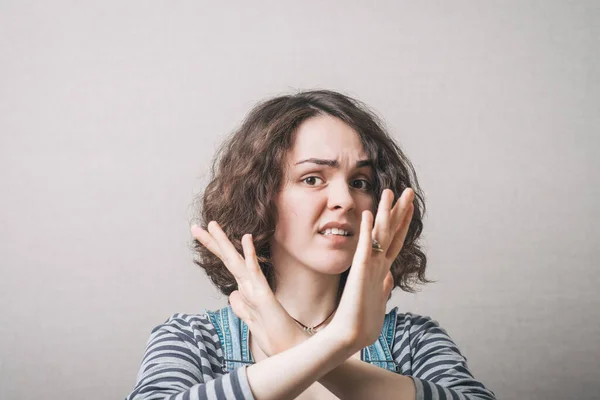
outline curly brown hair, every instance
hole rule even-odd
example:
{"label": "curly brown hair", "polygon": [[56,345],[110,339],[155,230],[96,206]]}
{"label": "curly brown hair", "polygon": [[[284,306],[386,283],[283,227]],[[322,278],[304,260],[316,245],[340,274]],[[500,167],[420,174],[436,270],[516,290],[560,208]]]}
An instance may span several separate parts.
{"label": "curly brown hair", "polygon": [[[285,157],[293,145],[296,131],[300,124],[311,117],[329,115],[341,119],[356,131],[369,158],[373,160],[374,176],[373,189],[375,210],[383,189],[390,188],[397,199],[406,187],[411,187],[415,191],[414,212],[403,248],[391,267],[395,287],[400,287],[403,291],[415,293],[414,285],[432,282],[425,277],[427,259],[418,242],[423,226],[422,219],[425,213],[424,199],[412,164],[385,129],[381,120],[363,103],[344,94],[327,90],[312,90],[276,97],[259,103],[248,114],[239,129],[235,131],[225,140],[216,153],[211,170],[211,180],[204,191],[196,199],[197,223],[205,229],[210,221],[217,221],[237,250],[243,254],[241,239],[244,234],[251,233],[260,266],[272,290],[275,291],[275,276],[270,256],[270,240],[274,233],[278,218],[274,200],[282,185],[285,174]],[[222,293],[228,296],[237,288],[236,280],[220,260],[198,241],[194,239],[193,248],[196,256],[195,263],[204,269],[207,275]],[[338,299],[343,291],[349,270],[341,274]]]}

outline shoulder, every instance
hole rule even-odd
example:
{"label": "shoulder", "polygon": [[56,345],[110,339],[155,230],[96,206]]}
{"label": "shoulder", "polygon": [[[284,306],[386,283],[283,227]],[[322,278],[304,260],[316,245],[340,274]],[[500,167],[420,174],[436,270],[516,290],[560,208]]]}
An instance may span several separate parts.
{"label": "shoulder", "polygon": [[401,313],[397,311],[397,306],[389,313],[396,312],[395,337],[395,342],[401,342],[413,349],[417,349],[422,346],[434,342],[445,342],[455,347],[450,338],[447,331],[441,327],[438,321],[429,316],[425,316],[410,312]]}
{"label": "shoulder", "polygon": [[439,328],[439,323],[435,320],[429,316],[425,315],[421,315],[411,312],[403,312],[398,311],[398,307],[393,307],[386,315],[396,315],[396,328],[405,331],[410,331],[414,332],[434,328]]}
{"label": "shoulder", "polygon": [[162,329],[174,332],[179,332],[188,334],[192,334],[198,331],[209,330],[214,328],[207,314],[205,313],[194,314],[176,313],[172,315],[163,323],[155,327],[153,331],[160,330]]}
{"label": "shoulder", "polygon": [[203,312],[198,314],[193,314],[177,313],[172,315],[164,322],[153,329],[151,333],[151,338],[166,337],[177,338],[182,341],[194,346],[201,344],[207,344],[215,349],[218,346],[219,340],[215,329],[207,313]]}
{"label": "shoulder", "polygon": [[428,330],[432,330],[441,329],[439,323],[431,317],[417,314],[410,312],[401,313],[397,311],[397,307],[396,307],[388,313],[390,314],[395,311],[396,313],[396,330],[407,331],[414,333],[421,332]]}
{"label": "shoulder", "polygon": [[430,330],[443,330],[440,326],[438,322],[431,317],[409,312],[402,313],[398,311],[398,307],[395,307],[387,313],[389,315],[396,314],[396,330],[407,331],[414,333]]}

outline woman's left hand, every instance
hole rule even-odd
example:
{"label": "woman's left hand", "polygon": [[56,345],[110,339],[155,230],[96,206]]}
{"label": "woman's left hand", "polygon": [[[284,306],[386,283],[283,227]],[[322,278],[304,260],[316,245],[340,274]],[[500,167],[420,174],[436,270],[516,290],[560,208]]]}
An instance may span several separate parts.
{"label": "woman's left hand", "polygon": [[[393,207],[394,193],[388,188],[382,192],[375,223],[371,211],[363,211],[357,248],[338,308],[334,317],[325,330],[330,330],[351,353],[374,342],[380,333],[384,319],[387,300],[394,286],[394,280],[390,269],[393,262],[402,249],[411,222],[414,209],[414,191],[407,187]],[[373,239],[377,239],[381,247],[380,252],[373,249]]]}
{"label": "woman's left hand", "polygon": [[212,221],[207,225],[208,231],[196,225],[192,226],[191,233],[197,240],[220,259],[228,270],[232,273],[238,284],[238,290],[233,291],[228,298],[235,314],[247,324],[258,345],[267,356],[272,356],[293,346],[304,339],[303,333],[277,299],[270,287],[261,269],[257,259],[251,235],[247,234],[243,236],[241,241],[244,253],[243,258],[228,238],[217,222]]}

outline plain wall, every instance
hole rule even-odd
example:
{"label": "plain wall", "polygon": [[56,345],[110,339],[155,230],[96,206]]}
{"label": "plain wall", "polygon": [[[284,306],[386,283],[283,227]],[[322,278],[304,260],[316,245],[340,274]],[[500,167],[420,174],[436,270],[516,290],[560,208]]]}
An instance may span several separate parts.
{"label": "plain wall", "polygon": [[0,3],[0,379],[0,399],[36,398],[97,399],[122,398],[131,392],[150,330],[176,312],[196,313],[227,304],[191,259],[189,225],[194,195],[204,187],[214,150],[259,99],[301,89],[324,88],[338,90],[367,102],[382,117],[414,164],[427,201],[423,240],[428,256],[428,276],[436,281],[413,296],[396,291],[388,306],[431,316],[446,329],[466,356],[473,374],[503,399],[593,399],[600,392],[599,249],[600,55],[600,3],[593,1],[335,1],[259,2],[156,1],[54,2],[4,1]]}

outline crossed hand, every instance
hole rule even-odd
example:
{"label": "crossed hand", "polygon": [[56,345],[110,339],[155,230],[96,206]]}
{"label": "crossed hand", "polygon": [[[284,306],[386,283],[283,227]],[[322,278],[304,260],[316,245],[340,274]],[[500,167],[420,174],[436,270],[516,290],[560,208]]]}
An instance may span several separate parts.
{"label": "crossed hand", "polygon": [[[349,351],[355,352],[373,343],[379,336],[385,315],[386,303],[394,285],[390,268],[403,246],[413,214],[414,191],[407,187],[392,209],[394,194],[390,189],[383,190],[374,224],[372,212],[366,210],[362,212],[359,237],[351,268],[336,313],[326,329],[333,329],[340,341],[340,345],[347,347]],[[210,221],[206,230],[194,224],[191,229],[192,235],[220,259],[237,281],[238,289],[231,293],[229,299],[234,313],[247,324],[256,343],[267,356],[272,356],[303,340],[305,335],[275,297],[258,263],[251,235],[246,233],[242,238],[243,256],[237,251],[216,221]],[[384,251],[378,252],[372,250],[372,239],[377,239]]]}

